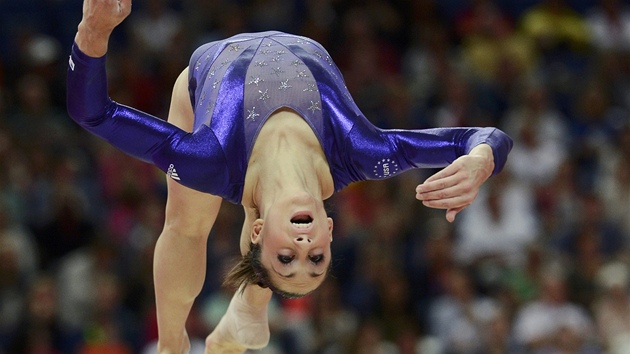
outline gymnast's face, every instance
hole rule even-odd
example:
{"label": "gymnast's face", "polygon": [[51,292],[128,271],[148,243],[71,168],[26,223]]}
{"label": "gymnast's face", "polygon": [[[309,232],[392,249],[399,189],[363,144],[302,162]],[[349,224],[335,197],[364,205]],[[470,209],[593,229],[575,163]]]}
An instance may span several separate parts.
{"label": "gymnast's face", "polygon": [[296,294],[306,294],[316,289],[325,279],[331,259],[331,249],[333,222],[331,218],[327,217],[322,201],[313,200],[309,198],[294,198],[274,205],[263,219],[259,219],[254,222],[251,243],[260,243],[261,249],[261,263],[267,270],[270,280],[277,289],[287,293]]}

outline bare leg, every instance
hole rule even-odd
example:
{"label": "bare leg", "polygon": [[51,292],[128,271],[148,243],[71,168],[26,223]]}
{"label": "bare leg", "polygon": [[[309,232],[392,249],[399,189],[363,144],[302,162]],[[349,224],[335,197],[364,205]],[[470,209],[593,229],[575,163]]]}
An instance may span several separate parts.
{"label": "bare leg", "polygon": [[270,334],[268,320],[268,304],[271,299],[272,293],[269,289],[263,289],[256,285],[247,285],[242,295],[238,290],[231,300],[227,311],[211,334],[206,338],[206,354],[239,354],[244,352],[248,349],[259,349],[264,347],[269,343]]}
{"label": "bare leg", "polygon": [[207,239],[220,207],[221,199],[217,197],[190,190],[169,180],[168,184],[169,192],[166,208],[166,217],[164,229],[157,242],[155,251],[154,264],[154,278],[159,338],[158,345],[158,353],[188,353],[190,344],[185,331],[186,321],[194,301],[202,288],[205,277],[207,250]]}
{"label": "bare leg", "polygon": [[158,353],[187,353],[190,345],[185,330],[185,324],[195,298],[199,294],[205,278],[206,260],[206,239],[201,238],[197,239],[177,235],[165,230],[157,241],[154,262],[154,277],[159,334]]}

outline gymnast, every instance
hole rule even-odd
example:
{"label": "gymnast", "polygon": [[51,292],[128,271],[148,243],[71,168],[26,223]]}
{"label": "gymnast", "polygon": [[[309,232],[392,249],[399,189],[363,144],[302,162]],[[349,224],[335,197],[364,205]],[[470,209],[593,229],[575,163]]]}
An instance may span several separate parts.
{"label": "gymnast", "polygon": [[512,145],[511,138],[496,128],[440,128],[420,130],[383,130],[372,125],[357,107],[344,84],[342,75],[324,48],[312,39],[274,31],[244,34],[205,44],[196,49],[174,84],[167,122],[115,102],[108,97],[105,65],[109,38],[112,32],[131,12],[131,0],[84,0],[83,12],[69,60],[67,76],[67,107],[69,114],[79,125],[128,154],[153,164],[166,173],[168,193],[164,227],[155,247],[154,278],[159,335],[158,348],[159,353],[185,353],[190,346],[184,325],[191,307],[203,284],[206,265],[206,243],[223,199],[243,206],[245,215],[240,241],[241,261],[227,274],[225,283],[238,288],[224,317],[206,340],[206,353],[241,353],[247,349],[264,347],[268,341],[267,306],[273,291],[285,297],[299,297],[314,291],[325,280],[330,264],[333,221],[325,212],[323,201],[352,182],[393,177],[413,168],[444,168],[416,187],[415,195],[425,206],[446,210],[446,219],[452,222],[457,214],[474,200],[483,181],[503,168]]}

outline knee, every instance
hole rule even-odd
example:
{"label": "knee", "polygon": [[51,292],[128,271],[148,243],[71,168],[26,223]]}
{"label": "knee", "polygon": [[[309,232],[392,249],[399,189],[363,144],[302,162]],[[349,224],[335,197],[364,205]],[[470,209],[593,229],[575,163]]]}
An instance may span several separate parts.
{"label": "knee", "polygon": [[178,237],[183,237],[194,240],[199,240],[204,241],[208,238],[212,225],[208,225],[207,223],[200,220],[192,220],[191,218],[179,217],[167,217],[165,220],[164,226],[162,234],[174,235]]}

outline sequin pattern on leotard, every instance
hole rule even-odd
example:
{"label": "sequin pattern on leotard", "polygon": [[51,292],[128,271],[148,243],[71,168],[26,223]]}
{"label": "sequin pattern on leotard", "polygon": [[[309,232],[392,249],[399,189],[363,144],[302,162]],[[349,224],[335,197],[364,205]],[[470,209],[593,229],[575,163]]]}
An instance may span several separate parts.
{"label": "sequin pattern on leotard", "polygon": [[[199,83],[196,87],[195,118],[195,129],[202,124],[210,125],[215,116],[217,98],[226,94],[223,84],[223,78],[235,60],[245,57],[252,58],[247,64],[243,79],[243,106],[242,110],[247,158],[250,154],[257,136],[264,123],[274,111],[282,107],[288,107],[298,112],[311,127],[321,144],[323,129],[322,103],[317,83],[308,66],[292,51],[291,46],[296,45],[306,49],[312,55],[330,66],[330,74],[340,77],[340,73],[323,47],[310,39],[278,32],[267,32],[259,34],[240,35],[221,42],[221,44],[213,43],[201,48],[194,54],[191,63],[193,72],[190,76]],[[228,96],[237,96],[240,92],[229,92]]]}

